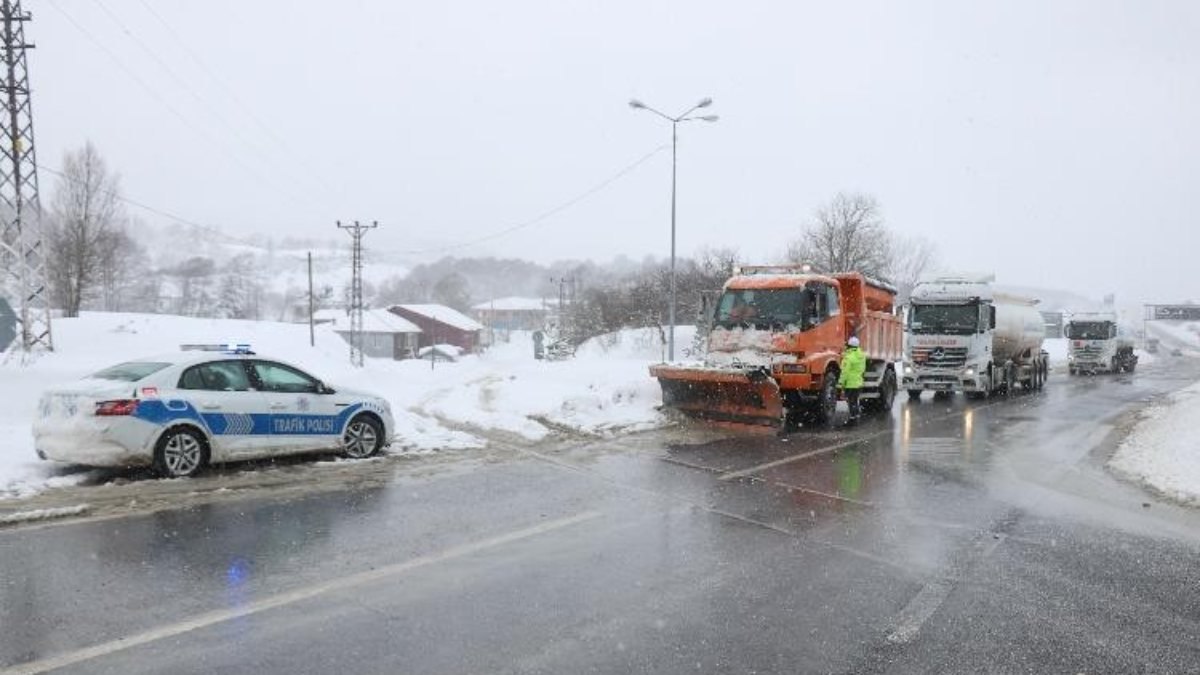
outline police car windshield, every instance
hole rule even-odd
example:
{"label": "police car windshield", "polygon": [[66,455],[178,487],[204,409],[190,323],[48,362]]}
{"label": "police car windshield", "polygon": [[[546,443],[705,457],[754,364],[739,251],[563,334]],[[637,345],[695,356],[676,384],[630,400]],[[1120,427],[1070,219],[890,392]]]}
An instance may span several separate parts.
{"label": "police car windshield", "polygon": [[100,379],[130,382],[135,382],[163,369],[171,364],[163,362],[126,362],[105,369],[89,376],[93,379]]}

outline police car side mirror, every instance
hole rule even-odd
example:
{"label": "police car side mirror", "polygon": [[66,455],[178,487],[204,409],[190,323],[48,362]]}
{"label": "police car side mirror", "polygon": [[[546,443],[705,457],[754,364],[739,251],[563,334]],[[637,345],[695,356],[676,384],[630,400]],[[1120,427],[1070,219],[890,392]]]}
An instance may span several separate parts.
{"label": "police car side mirror", "polygon": [[337,392],[326,385],[322,382],[318,382],[316,388],[317,389],[316,393],[322,395],[327,395],[334,394]]}

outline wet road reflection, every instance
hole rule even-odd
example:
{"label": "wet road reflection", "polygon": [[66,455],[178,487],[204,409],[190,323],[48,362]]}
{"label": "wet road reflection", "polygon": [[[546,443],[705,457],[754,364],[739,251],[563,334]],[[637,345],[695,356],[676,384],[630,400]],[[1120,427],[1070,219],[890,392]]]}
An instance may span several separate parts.
{"label": "wet road reflection", "polygon": [[[1001,671],[1024,670],[1005,660],[1028,617],[1072,603],[1095,588],[1112,595],[1184,580],[1187,544],[1160,545],[1127,535],[1117,549],[1105,549],[1107,538],[1061,517],[1067,499],[1093,510],[1124,489],[1095,470],[1093,485],[1070,495],[1054,492],[1055,478],[1074,472],[1088,448],[1128,405],[1178,385],[1150,369],[1125,383],[1055,377],[1044,393],[977,402],[950,397],[898,403],[889,417],[870,419],[857,428],[797,432],[784,438],[683,430],[506,450],[508,455],[463,471],[394,480],[383,486],[268,501],[217,504],[132,518],[0,532],[0,667],[102,643],[223,608],[242,607],[279,594],[421,559],[435,561],[405,575],[375,578],[304,601],[80,663],[72,672],[605,672],[861,672],[938,640],[935,630],[906,650],[888,652],[885,638],[912,615],[944,626],[987,625],[987,635],[945,645],[938,659],[994,647]],[[1130,598],[1136,613],[1109,627],[1104,615],[1054,616],[1054,625],[1075,622],[1056,639],[1080,650],[1090,647],[1078,634],[1116,639],[1132,625],[1143,626],[1140,641],[1197,627],[1186,593]],[[599,514],[551,534],[510,542],[504,534],[584,513]],[[1107,558],[1122,569],[1138,568],[1137,584],[1105,577]],[[1148,522],[1140,506],[1124,518],[1135,532]],[[1078,589],[1081,559],[1095,573]],[[1178,653],[1177,645],[1154,643],[1156,655]],[[1104,672],[1101,658],[1074,670]]]}

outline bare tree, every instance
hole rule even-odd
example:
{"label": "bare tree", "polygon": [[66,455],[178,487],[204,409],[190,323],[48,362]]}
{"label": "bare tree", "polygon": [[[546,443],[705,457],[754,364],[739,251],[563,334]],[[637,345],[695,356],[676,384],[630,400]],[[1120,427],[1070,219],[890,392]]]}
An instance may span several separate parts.
{"label": "bare tree", "polygon": [[215,300],[214,278],[217,267],[211,258],[196,256],[184,261],[173,270],[171,274],[179,280],[179,306],[174,310],[178,313],[187,316],[210,316],[214,308]]}
{"label": "bare tree", "polygon": [[813,221],[806,227],[800,238],[789,246],[788,257],[794,262],[811,264],[818,271],[828,273],[854,271],[877,277],[885,277],[890,268],[890,238],[881,218],[877,201],[871,196],[859,193],[838,193],[830,203],[816,210]]}
{"label": "bare tree", "polygon": [[110,172],[94,145],[89,142],[81,149],[66,153],[63,163],[63,177],[52,198],[47,236],[49,258],[47,267],[53,294],[67,316],[77,316],[85,300],[100,282],[101,270],[105,262],[105,243],[123,216],[119,198],[118,177]]}
{"label": "bare tree", "polygon": [[139,268],[139,263],[144,269],[146,262],[146,252],[143,246],[130,236],[125,226],[116,223],[98,242],[99,256],[98,281],[100,288],[100,307],[105,311],[125,311],[128,297],[132,292],[138,277],[135,273]]}
{"label": "bare tree", "polygon": [[896,286],[902,302],[906,301],[912,289],[925,273],[932,272],[938,263],[937,245],[925,237],[894,234],[891,238],[889,269],[884,276]]}

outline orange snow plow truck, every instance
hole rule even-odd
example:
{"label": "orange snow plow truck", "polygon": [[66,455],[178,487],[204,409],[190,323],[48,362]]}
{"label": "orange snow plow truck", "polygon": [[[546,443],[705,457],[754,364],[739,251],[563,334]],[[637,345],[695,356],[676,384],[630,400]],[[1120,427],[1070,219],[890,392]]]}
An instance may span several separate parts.
{"label": "orange snow plow truck", "polygon": [[649,372],[660,381],[664,405],[705,420],[778,429],[801,424],[822,425],[832,422],[838,398],[839,362],[847,339],[857,335],[868,362],[861,400],[864,411],[890,410],[898,387],[894,363],[902,357],[902,322],[894,306],[896,289],[858,273],[820,274],[809,272],[807,266],[755,266],[740,268],[725,284],[715,305],[704,364],[657,364]]}

